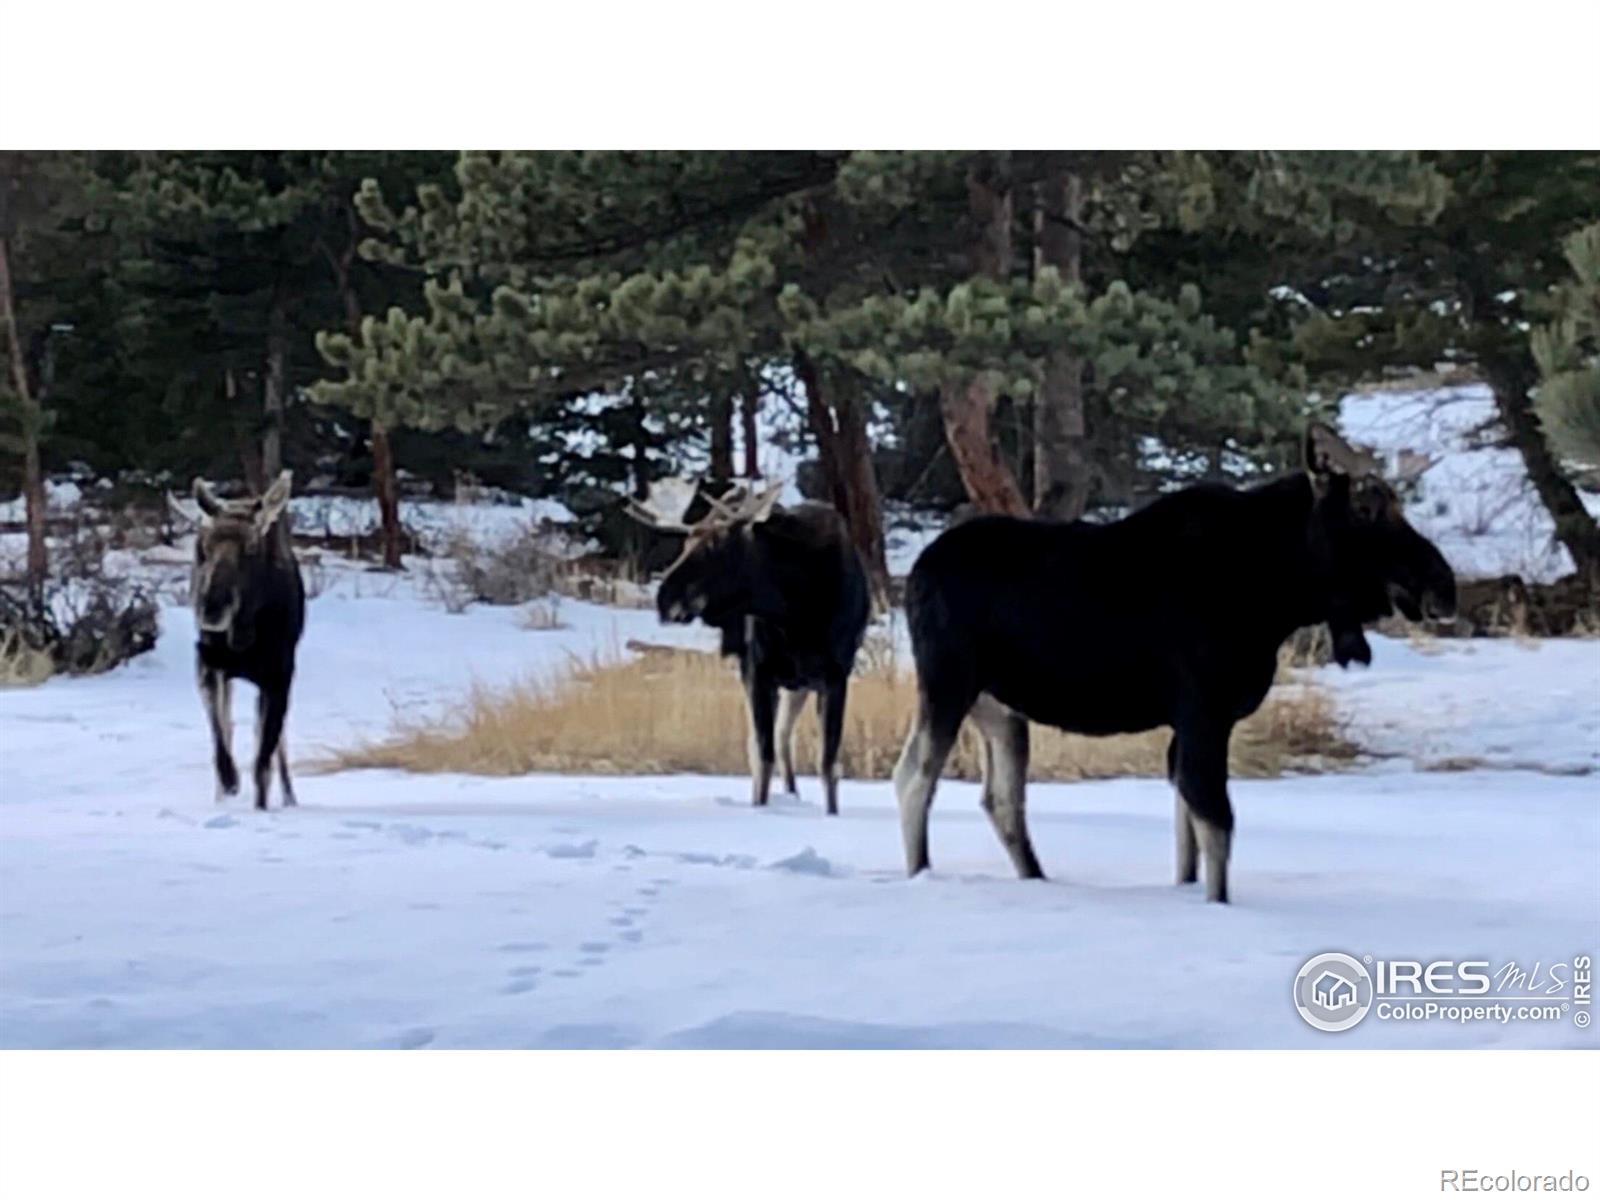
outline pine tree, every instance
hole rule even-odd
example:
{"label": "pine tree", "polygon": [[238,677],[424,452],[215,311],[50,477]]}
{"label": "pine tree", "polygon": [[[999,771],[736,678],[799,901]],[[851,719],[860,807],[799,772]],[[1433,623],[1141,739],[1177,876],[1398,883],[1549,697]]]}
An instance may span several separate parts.
{"label": "pine tree", "polygon": [[88,239],[82,227],[88,173],[84,157],[76,154],[0,151],[0,365],[0,411],[10,429],[0,433],[0,446],[20,460],[27,533],[26,576],[35,600],[40,596],[48,571],[44,486],[41,447],[51,430],[55,355],[60,337],[68,329],[66,296],[80,290],[76,282],[93,271]]}
{"label": "pine tree", "polygon": [[[359,246],[370,234],[356,210],[355,193],[366,178],[411,188],[442,175],[454,156],[405,152],[281,151],[146,154],[116,186],[112,210],[123,234],[141,249],[123,265],[122,279],[146,333],[141,349],[146,360],[168,359],[176,337],[189,347],[181,375],[193,380],[207,424],[234,430],[246,477],[257,486],[281,467],[292,399],[327,370],[314,345],[314,334],[333,325],[354,331],[366,306],[378,308],[414,294],[417,285],[397,270],[359,256]],[[395,468],[389,429],[381,413],[372,415],[368,429],[385,564],[398,568],[401,548]],[[246,415],[252,397],[258,397],[257,416]]]}
{"label": "pine tree", "polygon": [[[545,422],[573,397],[595,390],[619,392],[637,379],[668,380],[676,397],[702,397],[697,419],[709,424],[726,375],[743,365],[791,373],[803,382],[827,489],[882,583],[881,521],[866,415],[882,397],[937,396],[970,493],[984,505],[1023,512],[1029,506],[989,427],[997,404],[1029,405],[1055,365],[1072,362],[1097,402],[1129,414],[1185,408],[1214,428],[1269,427],[1264,415],[1289,404],[1284,390],[1247,360],[1241,339],[1206,315],[1197,289],[1134,290],[1106,269],[1111,255],[1098,252],[1084,282],[1063,280],[1061,266],[1014,253],[1013,241],[1033,223],[1033,208],[1014,201],[1062,173],[1062,161],[1035,154],[862,153],[842,155],[599,154],[463,155],[457,169],[459,197],[429,187],[398,211],[377,187],[363,191],[362,215],[389,237],[366,252],[426,268],[426,313],[365,320],[359,337],[330,333],[320,344],[346,377],[319,390],[327,400],[422,427],[482,428],[515,412]],[[1148,180],[1105,159],[1117,187],[1096,204],[1096,228],[1119,239]]]}
{"label": "pine tree", "polygon": [[1531,347],[1541,375],[1536,408],[1550,442],[1560,455],[1583,471],[1600,479],[1600,222],[1583,227],[1565,240],[1564,251],[1574,277],[1557,289],[1551,301],[1553,319],[1533,331]]}
{"label": "pine tree", "polygon": [[[296,152],[200,152],[145,155],[123,184],[115,216],[122,234],[142,247],[145,258],[126,263],[127,278],[154,336],[147,349],[161,354],[169,330],[186,327],[206,388],[231,408],[254,399],[255,415],[242,421],[241,456],[248,481],[258,489],[282,467],[286,413],[297,376],[303,376],[306,358],[299,345],[324,321],[331,290],[322,285],[326,272],[312,245],[313,216],[322,200],[310,155]],[[225,411],[222,419],[231,422],[241,414]]]}
{"label": "pine tree", "polygon": [[[315,166],[324,203],[314,212],[322,228],[313,241],[332,274],[331,282],[342,307],[347,333],[358,335],[365,310],[381,308],[412,293],[415,284],[391,266],[360,255],[360,246],[373,232],[362,220],[356,202],[357,191],[371,179],[381,188],[417,188],[445,177],[454,157],[432,152],[331,152],[318,154]],[[392,571],[400,569],[402,544],[396,465],[389,424],[383,414],[368,413],[368,427],[372,461],[372,484],[379,511],[379,525],[384,566]]]}
{"label": "pine tree", "polygon": [[[775,304],[777,259],[793,260],[799,217],[794,198],[829,179],[838,157],[819,154],[563,153],[559,154],[462,154],[456,172],[459,199],[437,185],[418,189],[416,205],[395,210],[380,185],[363,189],[361,214],[391,239],[366,246],[370,258],[426,267],[425,317],[391,309],[386,319],[364,320],[358,337],[330,331],[319,343],[330,362],[345,369],[345,379],[317,390],[321,399],[412,427],[485,429],[515,413],[548,428],[558,425],[587,393],[651,394],[656,409],[693,410],[706,426],[735,386],[745,393],[765,364],[790,362]],[[643,471],[650,446],[632,458]]]}

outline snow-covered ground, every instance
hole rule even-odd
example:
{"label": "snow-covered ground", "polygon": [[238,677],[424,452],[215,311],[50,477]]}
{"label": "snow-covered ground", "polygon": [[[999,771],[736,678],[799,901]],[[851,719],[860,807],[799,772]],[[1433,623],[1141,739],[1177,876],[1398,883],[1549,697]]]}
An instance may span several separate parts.
{"label": "snow-covered ground", "polygon": [[[300,777],[301,809],[255,814],[245,799],[214,805],[206,734],[191,675],[189,613],[169,607],[159,648],[110,675],[0,694],[0,1041],[9,1047],[798,1046],[1529,1046],[1593,1044],[1573,1023],[1365,1023],[1345,1035],[1318,1034],[1300,1021],[1288,997],[1298,966],[1328,948],[1389,957],[1567,962],[1600,943],[1600,776],[1558,773],[1600,766],[1600,642],[1451,644],[1433,655],[1380,637],[1370,672],[1326,673],[1362,738],[1390,755],[1353,774],[1235,784],[1239,824],[1232,906],[1207,906],[1196,889],[1171,886],[1170,793],[1153,780],[1033,787],[1030,812],[1049,883],[1016,882],[968,784],[945,784],[934,810],[932,876],[905,881],[890,786],[847,782],[839,820],[820,815],[815,780],[802,779],[803,799],[752,812],[744,779],[407,776],[383,771]],[[391,715],[450,698],[470,681],[499,682],[641,637],[710,643],[704,630],[659,628],[652,613],[563,604],[564,631],[523,631],[508,608],[448,615],[420,601],[410,581],[348,571],[313,602],[289,731],[295,753],[384,729]],[[249,689],[241,684],[238,749],[249,753]],[[1463,771],[1416,770],[1460,755],[1490,764]]]}

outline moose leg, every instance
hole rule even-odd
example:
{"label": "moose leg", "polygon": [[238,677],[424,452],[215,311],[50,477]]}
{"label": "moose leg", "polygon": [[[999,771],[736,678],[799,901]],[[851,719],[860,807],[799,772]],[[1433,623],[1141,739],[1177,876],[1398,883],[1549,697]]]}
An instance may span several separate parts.
{"label": "moose leg", "polygon": [[1195,838],[1205,865],[1206,896],[1208,901],[1228,902],[1228,869],[1234,820],[1227,789],[1227,753],[1231,726],[1180,725],[1177,735],[1176,775],[1178,787],[1191,819]]}
{"label": "moose leg", "polygon": [[798,795],[794,769],[793,744],[794,728],[808,698],[809,692],[781,689],[778,700],[775,741],[778,772],[785,792],[792,795]]}
{"label": "moose leg", "polygon": [[259,810],[266,810],[270,786],[273,760],[278,750],[288,705],[288,685],[260,687],[257,709],[257,744],[254,768],[254,778],[256,793],[255,807]]}
{"label": "moose leg", "polygon": [[970,714],[984,741],[985,777],[981,802],[1021,879],[1043,879],[1044,875],[1031,844],[1025,821],[1025,792],[1029,747],[1027,719],[985,694],[979,697]]}
{"label": "moose leg", "polygon": [[276,756],[280,780],[284,795],[284,803],[285,807],[298,805],[292,784],[287,757],[285,736],[280,735]]}
{"label": "moose leg", "polygon": [[774,729],[777,688],[758,667],[747,664],[745,671],[745,680],[751,727],[748,746],[752,776],[752,804],[758,807],[765,806],[768,802],[774,765]]}
{"label": "moose leg", "polygon": [[925,694],[920,704],[918,715],[895,769],[894,782],[902,827],[908,874],[913,876],[930,867],[928,845],[928,818],[935,789],[945,762],[955,742],[964,711],[937,710]]}
{"label": "moose leg", "polygon": [[231,681],[221,672],[202,666],[198,670],[198,682],[213,736],[214,763],[217,780],[217,802],[221,801],[225,795],[236,795],[239,785],[238,774],[232,754]]}
{"label": "moose leg", "polygon": [[819,767],[825,793],[825,811],[830,816],[838,814],[838,793],[839,777],[838,758],[841,745],[848,687],[847,677],[830,680],[822,693],[820,701],[822,732]]}
{"label": "moose leg", "polygon": [[1177,862],[1176,873],[1176,882],[1180,884],[1195,883],[1198,877],[1198,848],[1193,819],[1181,792],[1177,787],[1176,771],[1177,739],[1175,735],[1169,742],[1167,754],[1169,780],[1174,786],[1175,845]]}

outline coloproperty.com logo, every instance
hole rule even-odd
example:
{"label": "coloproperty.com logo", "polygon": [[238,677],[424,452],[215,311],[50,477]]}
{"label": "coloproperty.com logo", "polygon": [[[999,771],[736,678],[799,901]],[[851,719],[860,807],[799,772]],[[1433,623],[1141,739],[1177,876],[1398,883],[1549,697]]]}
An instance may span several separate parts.
{"label": "coloproperty.com logo", "polygon": [[1352,1028],[1370,1016],[1381,1021],[1449,1021],[1458,1023],[1531,1021],[1550,1022],[1570,1021],[1578,1029],[1590,1028],[1593,993],[1592,957],[1581,953],[1563,961],[1520,963],[1514,960],[1498,964],[1485,960],[1433,960],[1377,959],[1370,955],[1358,957],[1342,952],[1325,952],[1309,958],[1294,978],[1293,997],[1297,1011],[1312,1028],[1336,1034]]}

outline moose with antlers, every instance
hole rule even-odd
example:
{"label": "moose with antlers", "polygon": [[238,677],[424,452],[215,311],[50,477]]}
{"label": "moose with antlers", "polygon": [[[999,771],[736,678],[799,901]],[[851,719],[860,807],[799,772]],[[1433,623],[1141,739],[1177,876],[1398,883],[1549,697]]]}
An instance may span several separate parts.
{"label": "moose with antlers", "polygon": [[1208,901],[1226,901],[1234,818],[1228,792],[1228,748],[1233,726],[1260,706],[1276,673],[1278,646],[1298,627],[1329,622],[1341,662],[1370,658],[1360,627],[1399,608],[1408,618],[1451,614],[1457,601],[1454,575],[1436,547],[1406,522],[1398,496],[1369,457],[1351,448],[1328,426],[1314,424],[1305,435],[1305,470],[1246,490],[1207,484],[1172,493],[1120,521],[1102,525],[988,516],[971,519],[946,531],[919,556],[907,583],[907,613],[918,677],[919,711],[894,775],[910,874],[928,868],[928,814],[937,781],[963,721],[970,716],[985,741],[982,804],[1022,878],[1043,877],[1023,816],[1029,720],[1093,736],[1171,725],[1167,773],[1176,788],[1177,879],[1194,883],[1203,853]]}
{"label": "moose with antlers", "polygon": [[[212,730],[218,800],[238,792],[239,780],[231,748],[231,689],[234,678],[244,678],[258,687],[256,755],[254,765],[255,807],[266,809],[273,759],[277,761],[285,806],[296,804],[282,735],[305,613],[304,586],[282,515],[290,497],[291,473],[284,470],[263,496],[242,500],[221,501],[200,478],[194,481],[194,498],[200,510],[191,590],[197,629],[197,680]],[[195,524],[195,518],[169,493],[168,504],[182,523]]]}
{"label": "moose with antlers", "polygon": [[758,493],[737,491],[721,499],[699,492],[709,514],[691,523],[683,518],[692,507],[684,506],[676,517],[662,512],[659,487],[643,502],[629,501],[629,514],[658,531],[685,537],[684,551],[663,577],[656,599],[661,621],[686,624],[697,619],[721,631],[721,653],[737,658],[748,701],[753,805],[768,803],[775,760],[781,766],[784,789],[795,792],[792,746],[793,728],[809,694],[819,694],[822,731],[820,769],[828,815],[838,814],[838,757],[842,738],[848,680],[871,612],[866,572],[840,515],[826,504],[807,502],[785,508],[778,504],[781,482]]}

